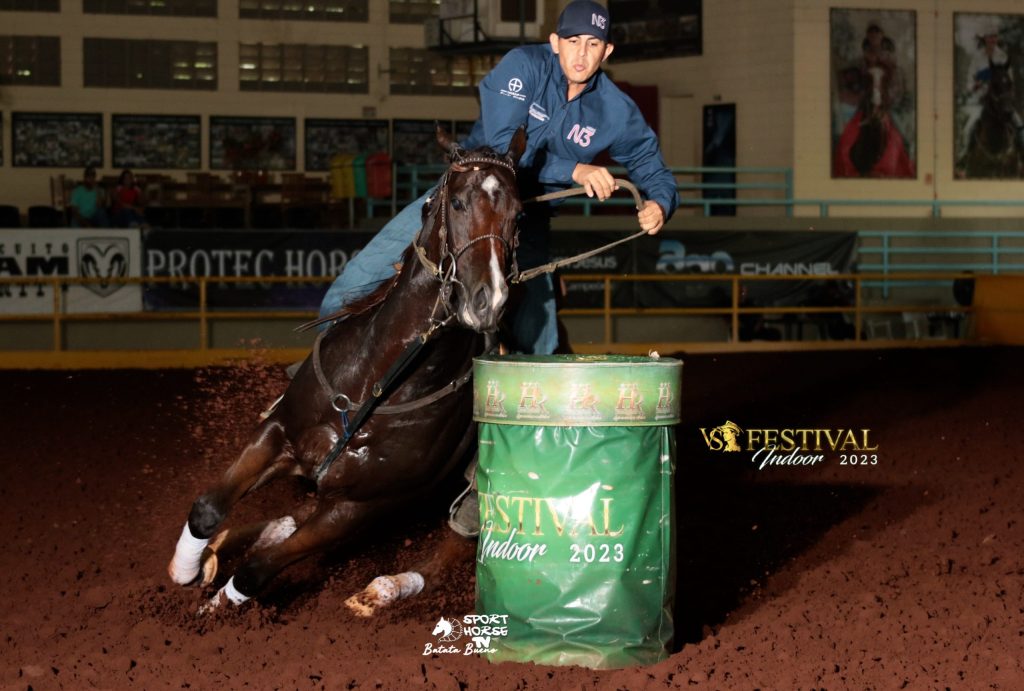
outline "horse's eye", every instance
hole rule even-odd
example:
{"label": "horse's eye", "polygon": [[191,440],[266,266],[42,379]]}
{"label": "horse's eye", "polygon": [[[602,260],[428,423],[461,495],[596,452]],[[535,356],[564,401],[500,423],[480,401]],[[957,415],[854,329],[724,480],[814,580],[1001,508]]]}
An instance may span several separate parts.
{"label": "horse's eye", "polygon": [[457,197],[453,197],[451,200],[451,205],[453,209],[457,211],[461,211],[465,208],[461,200]]}

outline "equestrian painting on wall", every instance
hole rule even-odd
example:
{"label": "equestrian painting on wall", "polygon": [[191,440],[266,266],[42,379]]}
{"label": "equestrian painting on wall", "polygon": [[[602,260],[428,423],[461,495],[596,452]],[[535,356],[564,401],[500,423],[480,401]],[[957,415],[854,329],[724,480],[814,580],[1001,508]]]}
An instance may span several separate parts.
{"label": "equestrian painting on wall", "polygon": [[956,13],[954,19],[954,172],[957,179],[1021,179],[1024,175],[1024,81],[1024,15]]}
{"label": "equestrian painting on wall", "polygon": [[831,117],[832,178],[916,178],[917,135],[916,126],[916,12],[833,8],[830,13]]}

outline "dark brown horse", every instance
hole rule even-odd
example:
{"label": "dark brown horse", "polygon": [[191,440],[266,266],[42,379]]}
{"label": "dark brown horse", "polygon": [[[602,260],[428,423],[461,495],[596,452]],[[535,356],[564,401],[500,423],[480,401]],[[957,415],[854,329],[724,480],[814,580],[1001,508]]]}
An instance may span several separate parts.
{"label": "dark brown horse", "polygon": [[[255,431],[244,450],[219,481],[194,502],[168,571],[178,584],[210,583],[217,569],[217,553],[242,544],[250,550],[229,581],[204,609],[256,596],[276,574],[295,561],[349,539],[372,526],[384,516],[421,499],[455,467],[472,441],[470,372],[472,356],[480,354],[485,334],[495,331],[507,294],[506,272],[513,259],[517,215],[521,209],[514,168],[525,147],[524,129],[517,130],[504,156],[487,149],[462,152],[439,127],[438,140],[452,162],[424,212],[424,223],[395,277],[365,299],[332,316],[335,325],[323,332],[281,399]],[[310,516],[298,521],[289,516],[263,524],[225,531],[211,540],[235,504],[252,489],[284,475],[301,475],[317,483],[317,504]],[[418,592],[424,582],[418,573],[408,573],[379,584],[382,599]],[[411,363],[389,384],[391,366],[407,356]],[[368,400],[380,403],[360,427],[359,411]],[[328,468],[323,459],[335,456]]]}
{"label": "dark brown horse", "polygon": [[982,107],[981,116],[971,132],[965,163],[966,176],[972,178],[993,178],[1018,179],[1024,172],[1024,154],[1019,141],[1015,119],[1015,94],[1010,61],[997,65],[990,60],[989,67],[990,79]]}

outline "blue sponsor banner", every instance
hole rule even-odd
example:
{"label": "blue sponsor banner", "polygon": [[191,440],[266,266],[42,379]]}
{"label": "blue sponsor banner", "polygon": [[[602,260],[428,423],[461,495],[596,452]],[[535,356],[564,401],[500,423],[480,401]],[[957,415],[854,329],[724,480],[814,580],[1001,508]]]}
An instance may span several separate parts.
{"label": "blue sponsor banner", "polygon": [[[257,279],[270,276],[337,276],[375,234],[371,231],[151,230],[143,237],[143,267],[145,276],[225,276],[255,279],[250,282],[208,284],[207,302],[211,309],[277,309],[316,310],[328,286],[328,282],[270,283]],[[560,270],[564,274],[670,274],[795,276],[849,273],[852,269],[857,234],[846,232],[800,231],[664,231],[655,236],[644,237]],[[669,282],[614,282],[613,306],[620,307],[728,307],[732,301],[729,281]],[[807,279],[747,283],[742,304],[767,306],[812,305],[844,296],[828,295],[846,288],[833,282]],[[166,284],[147,284],[143,298],[147,309],[195,309],[198,305],[198,284],[183,281]],[[551,259],[570,257],[622,237],[625,232],[557,231],[550,234]],[[569,282],[564,307],[600,307],[603,303],[603,282]]]}
{"label": "blue sponsor banner", "polygon": [[[152,230],[145,234],[143,240],[143,267],[145,276],[189,277],[193,276],[254,278],[251,282],[210,282],[207,289],[207,303],[211,309],[277,309],[316,310],[328,286],[328,282],[272,283],[257,280],[262,277],[288,276],[293,277],[310,276],[335,277],[369,240],[374,233],[354,231]],[[184,281],[146,285],[144,293],[145,309],[196,309],[199,299],[199,289],[197,283]]]}
{"label": "blue sponsor banner", "polygon": [[[711,277],[724,274],[779,276],[823,275],[849,273],[852,269],[857,233],[816,231],[666,231],[654,236],[646,236],[560,270],[564,274],[696,274]],[[692,281],[613,282],[613,307],[729,307],[732,302],[730,281]],[[834,281],[809,280],[745,281],[745,294],[740,298],[743,305],[778,306],[816,305],[824,299],[841,301],[843,297],[832,293],[848,290]],[[567,231],[551,233],[551,252],[554,259],[572,256],[622,237],[623,232]],[[603,306],[603,283],[571,281],[563,306],[570,308],[590,308]]]}

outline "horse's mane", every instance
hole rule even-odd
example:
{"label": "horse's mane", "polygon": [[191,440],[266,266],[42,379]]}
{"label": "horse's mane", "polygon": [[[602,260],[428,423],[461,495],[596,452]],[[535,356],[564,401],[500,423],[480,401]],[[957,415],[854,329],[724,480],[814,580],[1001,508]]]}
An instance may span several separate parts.
{"label": "horse's mane", "polygon": [[402,268],[409,259],[408,252],[403,257],[403,264],[397,265],[396,273],[367,295],[357,299],[328,315],[309,321],[298,326],[295,330],[301,332],[348,317],[365,313],[384,302],[390,294],[400,278]]}
{"label": "horse's mane", "polygon": [[[333,313],[302,324],[294,329],[301,332],[354,315],[362,314],[383,303],[390,294],[399,279],[402,267],[412,260],[413,248],[411,244],[406,250],[394,276],[387,280],[366,296],[357,299]],[[451,169],[457,172],[467,172],[470,168],[461,164],[467,157],[471,163],[481,159],[499,164],[511,164],[509,156],[498,153],[490,147],[485,146],[468,152],[459,148],[454,149],[448,156]],[[424,225],[419,232],[423,231],[429,218],[428,214],[432,211],[430,199],[423,209]]]}

